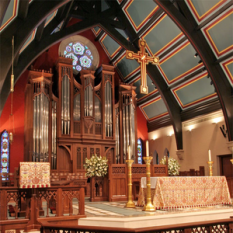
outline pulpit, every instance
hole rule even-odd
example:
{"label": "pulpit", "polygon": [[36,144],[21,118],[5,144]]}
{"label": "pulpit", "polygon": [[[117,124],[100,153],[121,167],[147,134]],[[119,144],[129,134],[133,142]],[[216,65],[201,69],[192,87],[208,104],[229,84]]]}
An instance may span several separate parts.
{"label": "pulpit", "polygon": [[90,180],[90,200],[91,202],[100,201],[108,201],[108,177],[106,176],[102,177],[91,177]]}

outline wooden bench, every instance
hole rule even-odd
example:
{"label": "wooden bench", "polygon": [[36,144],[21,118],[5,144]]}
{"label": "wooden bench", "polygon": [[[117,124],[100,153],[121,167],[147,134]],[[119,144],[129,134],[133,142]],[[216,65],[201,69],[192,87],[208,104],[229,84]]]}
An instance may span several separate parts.
{"label": "wooden bench", "polygon": [[188,171],[179,171],[179,176],[205,176],[205,167],[203,166],[199,166],[199,170],[191,169]]}

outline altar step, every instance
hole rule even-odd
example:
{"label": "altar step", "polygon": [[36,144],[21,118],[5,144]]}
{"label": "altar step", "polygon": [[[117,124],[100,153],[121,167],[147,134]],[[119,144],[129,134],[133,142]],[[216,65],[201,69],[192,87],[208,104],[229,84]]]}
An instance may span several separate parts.
{"label": "altar step", "polygon": [[[175,211],[171,210],[167,211],[162,210],[153,212],[148,212],[142,211],[142,207],[138,207],[135,209],[124,208],[125,203],[119,202],[112,203],[108,202],[104,202],[100,203],[86,203],[85,210],[87,217],[79,219],[78,224],[82,226],[96,226],[107,227],[130,228],[139,228],[143,227],[164,226],[178,224],[191,223],[207,221],[223,219],[227,219],[233,216],[233,206],[221,206],[197,208],[178,209]],[[75,205],[72,207],[76,208]]]}

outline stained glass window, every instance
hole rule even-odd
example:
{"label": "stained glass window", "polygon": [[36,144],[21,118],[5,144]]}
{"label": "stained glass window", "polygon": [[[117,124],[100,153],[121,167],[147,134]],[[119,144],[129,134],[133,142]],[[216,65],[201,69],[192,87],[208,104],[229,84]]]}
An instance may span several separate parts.
{"label": "stained glass window", "polygon": [[7,131],[5,129],[1,135],[1,162],[0,173],[9,173],[9,135]]}
{"label": "stained glass window", "polygon": [[65,57],[73,59],[73,69],[78,72],[84,69],[90,68],[92,64],[93,58],[91,50],[86,46],[79,42],[72,43],[72,42],[68,44],[65,49],[64,52]]}
{"label": "stained glass window", "polygon": [[138,139],[137,142],[137,148],[138,160],[138,164],[142,164],[142,139]]}

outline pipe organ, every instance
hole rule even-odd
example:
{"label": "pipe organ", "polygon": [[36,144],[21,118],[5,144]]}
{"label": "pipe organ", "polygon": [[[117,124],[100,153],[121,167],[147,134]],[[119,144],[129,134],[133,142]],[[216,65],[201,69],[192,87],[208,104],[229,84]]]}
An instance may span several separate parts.
{"label": "pipe organ", "polygon": [[120,84],[119,91],[119,102],[115,106],[115,116],[116,122],[115,126],[116,148],[116,163],[125,163],[125,160],[128,159],[127,156],[128,150],[127,152],[128,145],[130,145],[131,153],[131,159],[137,162],[137,155],[136,151],[137,146],[136,144],[137,140],[136,123],[136,95],[135,91],[136,87],[129,85],[124,84]]}
{"label": "pipe organ", "polygon": [[132,159],[136,161],[136,100],[135,87],[124,84],[119,84],[118,102],[115,104],[115,94],[114,67],[107,65],[102,65],[97,71],[83,70],[75,77],[73,77],[72,67],[72,59],[69,58],[59,57],[56,67],[56,76],[49,72],[34,70],[29,71],[28,82],[25,93],[25,161],[29,161],[42,162],[47,161],[51,163],[51,169],[60,172],[84,172],[84,168],[85,158],[89,158],[94,154],[105,156],[113,163],[125,163],[128,145],[131,146]]}
{"label": "pipe organ", "polygon": [[24,155],[25,157],[25,161],[42,162],[48,162],[49,160],[50,149],[49,145],[50,137],[50,127],[51,121],[50,117],[51,113],[51,109],[50,105],[52,98],[52,76],[51,71],[47,72],[33,70],[29,72],[29,82],[26,87],[25,96],[25,151]]}

